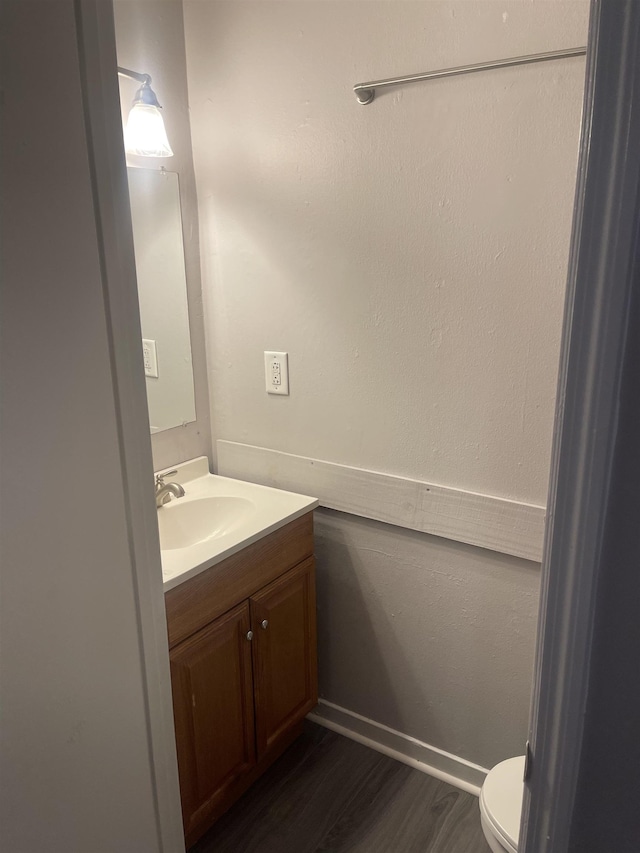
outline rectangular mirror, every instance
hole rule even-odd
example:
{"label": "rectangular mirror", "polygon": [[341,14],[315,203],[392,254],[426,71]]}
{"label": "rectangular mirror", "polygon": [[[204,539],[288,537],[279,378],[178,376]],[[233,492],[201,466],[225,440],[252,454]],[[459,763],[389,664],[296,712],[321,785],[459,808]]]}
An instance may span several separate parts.
{"label": "rectangular mirror", "polygon": [[144,355],[150,429],[152,434],[196,420],[186,281],[178,175],[172,172],[128,167],[128,176]]}

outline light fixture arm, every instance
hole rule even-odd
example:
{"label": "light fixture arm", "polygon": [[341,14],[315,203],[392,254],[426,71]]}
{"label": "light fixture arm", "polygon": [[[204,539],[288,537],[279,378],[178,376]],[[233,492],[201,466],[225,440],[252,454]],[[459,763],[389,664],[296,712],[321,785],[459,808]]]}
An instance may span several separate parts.
{"label": "light fixture arm", "polygon": [[151,80],[151,76],[147,74],[140,73],[120,66],[118,66],[117,70],[119,75],[127,77],[143,84],[150,84]]}
{"label": "light fixture arm", "polygon": [[129,78],[142,84],[135,94],[132,105],[143,104],[155,107],[159,109],[162,108],[155,93],[150,85],[152,77],[149,74],[137,72],[118,66],[118,75]]}

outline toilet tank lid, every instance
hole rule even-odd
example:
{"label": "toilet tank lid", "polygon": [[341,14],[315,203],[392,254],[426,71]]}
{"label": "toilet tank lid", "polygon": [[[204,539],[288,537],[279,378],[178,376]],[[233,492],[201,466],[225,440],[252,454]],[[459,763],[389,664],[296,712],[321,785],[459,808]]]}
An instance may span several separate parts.
{"label": "toilet tank lid", "polygon": [[488,774],[482,787],[480,796],[481,808],[499,836],[510,842],[514,849],[517,849],[520,825],[524,787],[523,777],[525,760],[525,756],[519,756],[504,761],[492,768]]}

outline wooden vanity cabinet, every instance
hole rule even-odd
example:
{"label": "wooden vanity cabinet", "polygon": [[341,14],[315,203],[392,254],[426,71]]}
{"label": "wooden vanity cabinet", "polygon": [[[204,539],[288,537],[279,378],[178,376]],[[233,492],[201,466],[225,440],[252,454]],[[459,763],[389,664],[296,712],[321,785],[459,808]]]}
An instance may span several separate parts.
{"label": "wooden vanity cabinet", "polygon": [[236,781],[256,764],[251,648],[247,636],[250,629],[249,606],[246,602],[219,618],[170,651],[174,714],[183,817],[186,829],[191,825],[198,825],[225,797]]}
{"label": "wooden vanity cabinet", "polygon": [[251,621],[254,637],[252,645],[255,706],[256,747],[259,759],[274,748],[287,734],[317,703],[316,629],[315,622],[315,582],[314,561],[311,557],[250,598]]}
{"label": "wooden vanity cabinet", "polygon": [[[315,569],[313,555],[312,517],[311,512],[165,594],[170,642],[170,658],[174,714],[184,827],[187,847],[194,843],[225,810],[251,785],[300,733],[303,719],[317,701]],[[229,608],[229,571],[233,577],[235,599]]]}

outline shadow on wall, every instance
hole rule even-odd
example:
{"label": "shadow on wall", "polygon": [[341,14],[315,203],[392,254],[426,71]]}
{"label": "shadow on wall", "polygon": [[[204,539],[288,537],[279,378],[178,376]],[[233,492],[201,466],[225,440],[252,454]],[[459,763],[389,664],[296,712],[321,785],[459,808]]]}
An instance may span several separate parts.
{"label": "shadow on wall", "polygon": [[320,696],[327,701],[435,747],[485,767],[522,752],[527,732],[539,590],[539,564],[338,512],[322,509],[316,511],[315,525],[318,589]]}
{"label": "shadow on wall", "polygon": [[[418,683],[396,630],[396,621],[404,618],[403,608],[390,608],[384,589],[376,586],[360,549],[349,543],[343,530],[332,522],[344,514],[321,509],[317,511],[315,536],[317,565],[319,673],[320,697],[344,707],[348,710],[403,732],[410,731],[410,722],[403,713],[404,708],[397,698],[408,694],[413,695],[416,708],[425,718],[425,724],[430,731],[435,728],[435,720],[430,718],[430,704],[427,685]],[[395,584],[397,580],[390,564],[388,583]]]}

